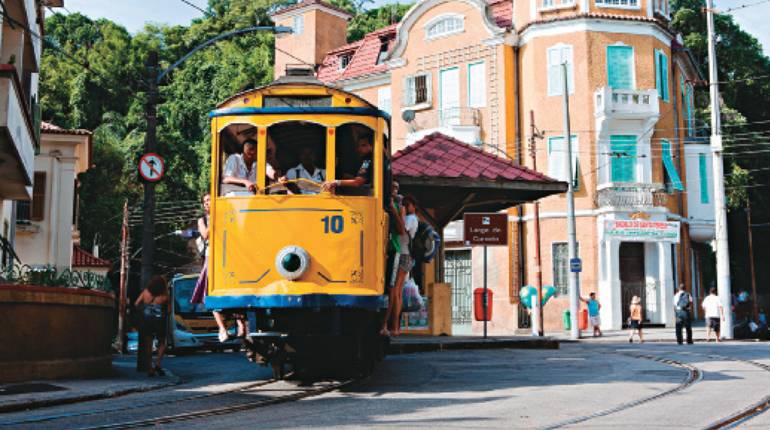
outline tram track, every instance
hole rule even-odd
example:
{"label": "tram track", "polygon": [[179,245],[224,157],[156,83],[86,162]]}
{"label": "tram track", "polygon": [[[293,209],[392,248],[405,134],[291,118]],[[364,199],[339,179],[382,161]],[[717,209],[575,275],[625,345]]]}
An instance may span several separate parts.
{"label": "tram track", "polygon": [[[351,379],[343,381],[329,382],[316,388],[307,388],[299,387],[293,390],[279,387],[269,388],[270,384],[277,384],[282,381],[274,381],[261,387],[257,390],[251,390],[248,394],[268,394],[268,397],[251,402],[199,410],[144,419],[97,426],[84,427],[83,430],[127,429],[160,425],[195,419],[224,415],[261,408],[262,407],[295,401],[323,394],[341,389],[355,383],[359,379]],[[270,393],[283,391],[294,391],[290,394],[269,396]]]}

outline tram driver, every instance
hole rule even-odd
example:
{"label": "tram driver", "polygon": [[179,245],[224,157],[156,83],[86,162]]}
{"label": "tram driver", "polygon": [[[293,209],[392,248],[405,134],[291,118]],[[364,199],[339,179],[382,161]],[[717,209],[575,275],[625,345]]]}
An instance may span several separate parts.
{"label": "tram driver", "polygon": [[[306,144],[299,147],[298,153],[299,165],[289,169],[285,177],[287,180],[306,179],[318,183],[324,183],[326,176],[326,170],[317,166],[315,152],[311,144]],[[294,194],[317,194],[316,191],[298,187],[294,184],[288,184],[287,186]]]}

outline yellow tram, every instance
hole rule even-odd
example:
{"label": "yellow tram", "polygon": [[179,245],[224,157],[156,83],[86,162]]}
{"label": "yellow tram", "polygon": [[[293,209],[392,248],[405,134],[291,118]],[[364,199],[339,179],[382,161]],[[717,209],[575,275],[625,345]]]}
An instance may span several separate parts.
{"label": "yellow tram", "polygon": [[[210,113],[212,136],[211,167],[211,210],[207,308],[244,313],[249,317],[249,346],[281,374],[286,361],[294,366],[313,368],[325,361],[347,366],[353,365],[367,371],[384,351],[383,339],[378,335],[386,304],[384,295],[388,217],[382,207],[390,199],[389,138],[389,116],[358,96],[324,85],[311,77],[289,76],[264,87],[240,93],[222,103]],[[321,191],[321,180],[293,179],[285,173],[302,165],[311,149],[314,163],[324,174],[314,177],[328,182],[355,176],[362,161],[354,149],[356,137],[365,133],[372,137],[371,180],[368,185],[347,189],[340,186],[336,192]],[[256,193],[224,182],[229,157],[242,151],[246,140],[256,141]]]}

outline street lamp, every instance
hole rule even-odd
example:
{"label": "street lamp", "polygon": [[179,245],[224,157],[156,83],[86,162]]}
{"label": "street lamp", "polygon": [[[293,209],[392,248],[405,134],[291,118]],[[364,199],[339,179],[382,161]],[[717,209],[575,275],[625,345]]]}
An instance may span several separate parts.
{"label": "street lamp", "polygon": [[[167,68],[158,73],[158,51],[151,51],[146,65],[154,77],[149,83],[148,98],[145,110],[147,122],[144,150],[145,154],[155,152],[157,140],[157,107],[158,87],[167,74],[179,66],[195,53],[207,47],[220,41],[244,34],[261,31],[268,31],[278,35],[292,33],[292,28],[284,26],[253,26],[224,33],[214,37],[198,45]],[[154,249],[154,241],[155,183],[150,181],[144,181],[144,205],[143,212],[142,245],[141,280],[142,287],[148,283],[153,271]]]}

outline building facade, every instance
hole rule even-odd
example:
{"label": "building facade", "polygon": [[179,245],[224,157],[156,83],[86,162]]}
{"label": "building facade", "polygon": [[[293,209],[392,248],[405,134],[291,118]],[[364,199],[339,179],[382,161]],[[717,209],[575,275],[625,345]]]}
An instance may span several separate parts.
{"label": "building facade", "polygon": [[40,38],[43,33],[44,7],[63,7],[63,0],[9,0],[4,2],[0,19],[2,26],[0,33],[0,238],[0,268],[11,263],[11,249],[15,240],[16,208],[15,201],[29,201],[32,197],[36,152],[39,148],[39,137],[38,76],[43,45]]}
{"label": "building facade", "polygon": [[15,249],[22,263],[32,266],[53,266],[60,270],[71,268],[73,263],[73,248],[79,246],[80,238],[77,222],[78,216],[77,175],[89,169],[91,162],[92,143],[90,130],[72,130],[64,129],[42,121],[39,152],[34,158],[33,191],[31,200],[16,202],[16,234]]}
{"label": "building facade", "polygon": [[[276,65],[288,48],[296,56],[317,66],[318,79],[358,94],[392,115],[393,150],[399,150],[436,131],[531,167],[536,156],[538,170],[553,178],[574,181],[579,255],[582,260],[581,295],[595,291],[602,303],[602,327],[619,329],[625,320],[631,296],[638,295],[645,301],[645,317],[650,323],[672,325],[674,287],[682,282],[699,297],[705,284],[699,264],[714,233],[709,151],[693,118],[693,84],[702,79],[682,41],[670,28],[670,12],[667,0],[533,0],[515,3],[509,0],[419,0],[399,22],[373,32],[358,41],[330,49],[320,61],[317,54],[329,39],[303,31],[276,40]],[[508,333],[527,326],[530,318],[518,303],[518,292],[523,285],[533,285],[536,275],[534,221],[531,206],[510,209],[511,246],[490,249],[488,278],[495,294],[491,333]],[[568,308],[567,293],[568,262],[565,196],[553,196],[540,201],[541,267],[544,285],[554,285],[559,293],[545,306],[546,331],[561,330],[562,312]],[[454,222],[444,232],[447,249],[444,271],[445,281],[453,283],[453,329],[455,333],[478,332],[479,324],[471,320],[471,292],[482,283],[481,249],[462,246],[462,222]],[[324,14],[331,7],[318,0],[307,0],[273,15],[277,24],[292,26],[298,17]],[[572,159],[568,160],[563,117],[565,64],[569,99]],[[574,177],[567,177],[567,162],[573,165]],[[344,18],[334,22],[344,28]],[[304,37],[301,45],[293,37]]]}

